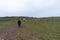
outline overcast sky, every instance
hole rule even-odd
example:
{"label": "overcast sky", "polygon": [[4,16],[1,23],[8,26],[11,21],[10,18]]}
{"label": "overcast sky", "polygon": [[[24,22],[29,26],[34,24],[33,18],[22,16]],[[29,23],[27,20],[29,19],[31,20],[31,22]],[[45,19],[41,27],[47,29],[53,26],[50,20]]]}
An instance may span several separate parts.
{"label": "overcast sky", "polygon": [[0,0],[0,16],[25,16],[38,17],[42,17],[55,16],[60,16],[60,0]]}

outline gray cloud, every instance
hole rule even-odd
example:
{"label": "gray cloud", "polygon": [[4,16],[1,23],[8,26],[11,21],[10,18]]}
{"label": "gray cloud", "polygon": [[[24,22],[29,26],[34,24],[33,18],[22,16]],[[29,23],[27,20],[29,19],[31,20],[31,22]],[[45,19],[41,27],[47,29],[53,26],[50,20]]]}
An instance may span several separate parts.
{"label": "gray cloud", "polygon": [[12,16],[10,15],[14,16],[12,15],[16,16],[14,15],[20,16],[18,15],[23,16],[34,16],[39,17],[43,16],[41,17],[46,16],[55,16],[59,14],[60,16],[59,12],[60,14],[60,1],[58,0],[0,0],[0,11],[1,15],[0,13],[1,16],[7,16],[5,15]]}

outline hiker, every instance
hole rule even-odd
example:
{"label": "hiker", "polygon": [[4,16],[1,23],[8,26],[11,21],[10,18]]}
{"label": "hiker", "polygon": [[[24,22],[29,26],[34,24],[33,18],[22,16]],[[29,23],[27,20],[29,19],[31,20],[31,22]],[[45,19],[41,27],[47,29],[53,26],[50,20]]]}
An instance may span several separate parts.
{"label": "hiker", "polygon": [[23,18],[23,22],[26,22],[26,20],[27,19]]}
{"label": "hiker", "polygon": [[18,20],[18,26],[20,29],[21,25],[21,20]]}

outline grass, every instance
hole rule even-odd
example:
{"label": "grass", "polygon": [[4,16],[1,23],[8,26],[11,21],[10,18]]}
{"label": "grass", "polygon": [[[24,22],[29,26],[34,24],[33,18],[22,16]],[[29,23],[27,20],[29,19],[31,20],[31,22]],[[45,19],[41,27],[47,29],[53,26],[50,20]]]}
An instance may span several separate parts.
{"label": "grass", "polygon": [[28,21],[24,24],[25,27],[23,28],[25,28],[31,32],[36,34],[35,35],[35,36],[40,39],[43,40],[60,40],[60,20],[59,22],[60,19],[50,18],[51,19],[47,18],[43,18],[39,19],[32,19]]}
{"label": "grass", "polygon": [[2,18],[4,19],[0,19],[0,29],[3,29],[16,25],[16,21],[11,19],[12,20],[8,19],[9,20]]}
{"label": "grass", "polygon": [[[37,38],[41,40],[60,40],[60,17],[51,17],[49,18],[26,18],[26,22],[23,24],[23,28],[27,30],[32,33],[33,33],[33,35]],[[17,19],[21,19],[22,20],[24,18],[7,18],[9,19],[3,18],[5,19],[2,18],[0,22],[0,29],[5,29],[5,28],[13,26],[17,24]],[[2,20],[3,20],[3,21],[2,22]]]}

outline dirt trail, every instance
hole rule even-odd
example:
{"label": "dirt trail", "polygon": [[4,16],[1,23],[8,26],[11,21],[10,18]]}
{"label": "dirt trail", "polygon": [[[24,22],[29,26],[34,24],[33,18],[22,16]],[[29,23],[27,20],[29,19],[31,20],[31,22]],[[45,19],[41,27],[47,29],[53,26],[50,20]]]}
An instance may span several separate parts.
{"label": "dirt trail", "polygon": [[[15,26],[16,27],[12,27],[2,30],[0,30],[0,40],[39,40],[39,39],[33,36],[33,34],[22,28],[20,28],[20,29]],[[15,31],[19,30],[18,31],[18,32]]]}
{"label": "dirt trail", "polygon": [[17,29],[16,27],[9,27],[9,28],[2,30],[0,30],[0,40],[4,39],[5,40],[12,40],[13,34],[14,36],[14,31],[18,30]]}

